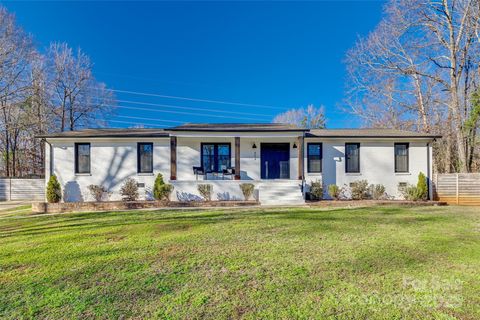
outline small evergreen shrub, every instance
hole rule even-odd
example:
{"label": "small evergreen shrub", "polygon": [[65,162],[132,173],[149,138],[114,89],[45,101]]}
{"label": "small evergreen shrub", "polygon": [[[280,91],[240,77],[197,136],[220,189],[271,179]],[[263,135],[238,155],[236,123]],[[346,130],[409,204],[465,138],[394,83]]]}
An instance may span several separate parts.
{"label": "small evergreen shrub", "polygon": [[207,201],[211,201],[212,194],[213,190],[213,186],[210,184],[199,184],[197,188],[201,196]]}
{"label": "small evergreen shrub", "polygon": [[172,193],[174,188],[172,184],[167,184],[164,182],[162,174],[158,174],[154,183],[153,192],[153,197],[157,200],[164,200],[169,201],[171,193]]}
{"label": "small evergreen shrub", "polygon": [[338,200],[340,198],[341,190],[337,185],[333,184],[332,184],[328,186],[328,193],[331,198],[335,200]]}
{"label": "small evergreen shrub", "polygon": [[102,199],[104,195],[107,191],[106,188],[100,185],[93,185],[93,184],[88,186],[88,190],[89,190],[92,197],[98,202],[102,201]]}
{"label": "small evergreen shrub", "polygon": [[372,185],[370,187],[371,197],[375,200],[381,200],[386,198],[386,187],[381,184]]}
{"label": "small evergreen shrub", "polygon": [[425,176],[422,172],[420,172],[418,177],[418,181],[416,186],[412,185],[408,185],[404,188],[400,188],[400,191],[406,200],[416,201],[423,200],[427,200],[428,198],[428,187],[427,180]]}
{"label": "small evergreen shrub", "polygon": [[323,197],[323,185],[321,181],[319,180],[315,180],[317,181],[312,181],[310,185],[310,194],[311,200],[321,200]]}
{"label": "small evergreen shrub", "polygon": [[58,203],[61,199],[61,187],[55,175],[51,175],[47,184],[46,195],[47,201],[50,203]]}
{"label": "small evergreen shrub", "polygon": [[420,172],[418,176],[417,189],[418,196],[418,200],[427,200],[428,198],[428,188],[427,179],[423,172]]}
{"label": "small evergreen shrub", "polygon": [[251,197],[253,195],[254,189],[254,184],[250,183],[243,183],[239,185],[245,199],[245,201],[248,201]]}
{"label": "small evergreen shrub", "polygon": [[354,200],[362,200],[367,199],[370,197],[369,192],[369,185],[367,180],[358,180],[360,181],[353,182],[351,186],[351,198]]}
{"label": "small evergreen shrub", "polygon": [[127,178],[121,188],[120,191],[121,196],[123,201],[135,201],[138,199],[139,195],[137,182],[136,180],[131,178]]}

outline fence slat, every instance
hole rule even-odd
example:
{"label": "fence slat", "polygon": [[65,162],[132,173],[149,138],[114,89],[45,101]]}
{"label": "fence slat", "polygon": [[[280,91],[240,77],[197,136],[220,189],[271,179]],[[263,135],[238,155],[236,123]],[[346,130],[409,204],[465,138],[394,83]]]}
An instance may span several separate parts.
{"label": "fence slat", "polygon": [[0,179],[0,201],[13,200],[25,200],[40,201],[44,200],[45,196],[45,183],[44,179]]}
{"label": "fence slat", "polygon": [[436,174],[434,178],[434,190],[435,200],[444,201],[451,204],[468,205],[480,205],[480,173],[469,173],[463,174]]}

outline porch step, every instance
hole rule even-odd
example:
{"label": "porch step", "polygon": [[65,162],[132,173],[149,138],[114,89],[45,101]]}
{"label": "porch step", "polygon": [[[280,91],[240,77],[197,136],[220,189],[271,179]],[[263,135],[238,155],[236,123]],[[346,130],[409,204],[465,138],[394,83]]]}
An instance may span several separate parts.
{"label": "porch step", "polygon": [[263,182],[259,187],[259,198],[261,205],[300,205],[305,203],[301,189],[301,184],[297,181],[293,180],[291,181],[285,180],[287,181],[282,180],[280,181],[273,181]]}

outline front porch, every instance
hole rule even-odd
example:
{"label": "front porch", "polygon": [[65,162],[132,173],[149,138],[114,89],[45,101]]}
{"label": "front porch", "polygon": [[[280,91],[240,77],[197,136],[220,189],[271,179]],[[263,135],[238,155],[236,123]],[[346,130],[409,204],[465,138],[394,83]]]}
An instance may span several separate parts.
{"label": "front porch", "polygon": [[287,179],[283,180],[270,180],[267,179],[263,180],[190,180],[186,181],[172,180],[169,182],[174,186],[174,190],[171,200],[184,202],[189,201],[203,201],[203,198],[199,195],[198,186],[201,184],[209,184],[213,187],[212,200],[219,201],[240,201],[245,200],[239,185],[243,183],[250,183],[254,185],[254,192],[252,200],[257,200],[263,205],[286,205],[284,204],[300,205],[305,203],[302,191],[302,180]]}
{"label": "front porch", "polygon": [[170,137],[170,161],[170,181],[250,180],[272,180],[276,179],[291,180],[303,180],[304,174],[304,150],[303,135],[261,136],[229,136],[225,134],[221,136],[187,136],[179,135]]}

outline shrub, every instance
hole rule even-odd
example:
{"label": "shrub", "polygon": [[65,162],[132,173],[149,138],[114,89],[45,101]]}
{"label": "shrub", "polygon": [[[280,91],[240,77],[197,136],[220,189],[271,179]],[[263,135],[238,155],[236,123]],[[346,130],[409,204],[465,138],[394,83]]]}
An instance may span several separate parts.
{"label": "shrub", "polygon": [[400,191],[406,200],[416,201],[421,200],[427,200],[428,196],[428,189],[427,180],[425,176],[422,172],[420,172],[418,177],[418,181],[416,186],[412,185],[408,185],[404,188],[400,188]]}
{"label": "shrub", "polygon": [[340,197],[341,189],[336,185],[332,184],[328,186],[328,193],[331,198],[335,200],[338,200]]}
{"label": "shrub", "polygon": [[153,197],[157,200],[165,200],[169,201],[170,197],[170,195],[173,191],[174,187],[170,184],[167,184],[164,182],[162,174],[158,174],[155,181],[153,189]]}
{"label": "shrub", "polygon": [[428,196],[428,189],[427,180],[423,172],[420,172],[418,176],[417,188],[417,192],[418,200],[427,200]]}
{"label": "shrub", "polygon": [[122,186],[120,190],[120,194],[122,195],[122,200],[127,201],[136,201],[139,197],[137,181],[131,178],[127,178]]}
{"label": "shrub", "polygon": [[407,200],[414,201],[418,200],[418,190],[416,186],[412,185],[407,185],[407,186],[400,189],[400,191],[405,199]]}
{"label": "shrub", "polygon": [[206,201],[211,201],[212,191],[213,193],[213,188],[211,184],[199,184],[198,187],[197,187],[200,194]]}
{"label": "shrub", "polygon": [[250,183],[243,183],[239,185],[240,188],[246,201],[248,201],[253,194],[254,190],[254,184]]}
{"label": "shrub", "polygon": [[370,187],[371,196],[374,200],[378,200],[385,199],[386,195],[385,188],[386,187],[381,184],[372,185]]}
{"label": "shrub", "polygon": [[92,197],[98,202],[102,201],[103,196],[107,191],[105,187],[98,185],[93,185],[93,184],[88,186],[88,190],[89,190]]}
{"label": "shrub", "polygon": [[321,200],[323,197],[323,185],[321,181],[317,180],[316,181],[312,181],[310,185],[310,195],[312,200]]}
{"label": "shrub", "polygon": [[369,197],[368,181],[366,180],[360,180],[352,183],[351,188],[351,198],[354,200],[361,200],[368,199]]}
{"label": "shrub", "polygon": [[51,175],[49,179],[49,181],[47,185],[46,194],[47,201],[50,203],[56,203],[60,201],[61,199],[61,187],[55,175]]}

